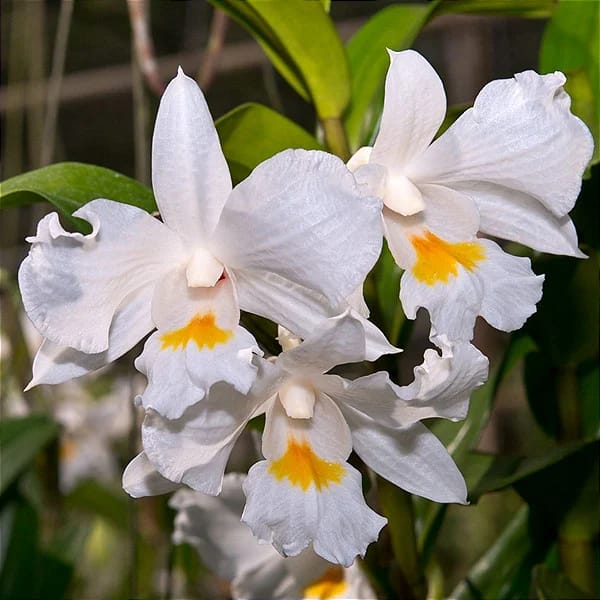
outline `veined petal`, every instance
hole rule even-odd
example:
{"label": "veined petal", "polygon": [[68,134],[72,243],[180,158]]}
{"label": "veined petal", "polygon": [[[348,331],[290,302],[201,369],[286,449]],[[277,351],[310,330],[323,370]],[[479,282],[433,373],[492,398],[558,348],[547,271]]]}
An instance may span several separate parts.
{"label": "veined petal", "polygon": [[591,134],[583,122],[570,112],[570,98],[562,88],[566,77],[560,72],[541,76],[532,71],[525,71],[510,79],[493,81],[484,87],[476,99],[473,108],[467,111],[410,166],[407,173],[415,183],[463,183],[462,189],[466,191],[470,182],[485,182],[498,184],[528,195],[540,202],[557,217],[562,217],[572,208],[580,189],[582,174],[592,155],[593,145]]}
{"label": "veined petal", "polygon": [[123,474],[122,482],[123,488],[129,495],[135,498],[165,494],[173,491],[180,487],[179,485],[162,477],[148,459],[146,455],[142,452],[135,457],[127,466]]}
{"label": "veined petal", "polygon": [[341,315],[322,322],[320,326],[297,347],[283,352],[278,356],[278,364],[291,373],[296,373],[308,375],[319,375],[328,371],[337,365],[363,361],[366,353],[365,334],[363,324],[348,310]]}
{"label": "veined petal", "polygon": [[278,154],[257,167],[252,174],[235,188],[223,211],[211,248],[215,256],[234,271],[241,269],[251,276],[254,271],[271,272],[324,295],[333,305],[341,302],[360,285],[379,256],[382,240],[380,216],[381,202],[374,198],[361,196],[354,178],[341,160],[334,156],[320,151],[288,150]]}
{"label": "veined petal", "polygon": [[249,525],[258,538],[272,543],[283,556],[296,556],[312,542],[315,552],[327,560],[349,566],[357,554],[364,555],[367,545],[377,537],[379,531],[386,521],[366,506],[362,494],[360,474],[345,461],[351,450],[349,432],[340,411],[328,397],[320,395],[316,402],[312,419],[288,419],[279,401],[274,401],[268,411],[263,441],[263,452],[267,460],[255,464],[250,470],[244,485],[247,501],[242,520]]}
{"label": "veined petal", "polygon": [[142,426],[142,439],[145,453],[162,476],[176,483],[181,483],[206,494],[217,495],[220,491],[224,470],[232,448],[248,421],[259,413],[263,400],[240,394],[232,387],[224,383],[217,383],[211,389],[207,397],[201,402],[190,407],[179,420],[167,420],[154,411],[148,411]]}
{"label": "veined petal", "polygon": [[[185,259],[185,253],[178,237],[163,224],[139,208],[107,200],[94,200],[75,212],[74,216],[87,220],[94,226],[90,235],[66,232],[61,226],[56,213],[49,214],[40,221],[36,237],[28,239],[33,243],[29,255],[23,262],[19,271],[19,283],[26,312],[40,333],[55,344],[67,346],[89,354],[104,352],[109,348],[109,331],[116,312],[127,298],[136,298],[135,292],[147,286],[153,287],[158,279]],[[143,310],[151,310],[148,304]]]}
{"label": "veined petal", "polygon": [[384,105],[379,133],[375,142],[370,160],[375,163],[383,165],[392,170],[402,171],[404,167],[421,154],[429,144],[442,123],[446,110],[446,99],[442,83],[438,75],[425,58],[413,50],[395,52],[388,50],[391,62],[386,78]]}
{"label": "veined petal", "polygon": [[256,368],[252,363],[253,353],[262,354],[252,335],[238,324],[239,314],[233,285],[227,276],[211,288],[189,288],[182,271],[174,271],[165,277],[158,286],[153,301],[153,317],[159,329],[146,343],[143,353],[136,362],[136,367],[148,377],[149,383],[142,397],[142,403],[145,408],[152,408],[167,418],[179,418],[188,407],[202,399],[214,383],[221,381],[229,382],[241,393],[247,393],[256,376]]}
{"label": "veined petal", "polygon": [[161,100],[156,120],[152,148],[152,179],[155,196],[163,221],[189,243],[195,244],[206,241],[214,229],[232,187],[229,170],[224,157],[212,118],[203,95],[196,83],[179,69],[178,74],[169,84]]}
{"label": "veined petal", "polygon": [[[280,324],[299,337],[308,337],[319,328],[322,322],[343,312],[348,307],[345,301],[337,306],[331,305],[322,295],[274,274],[265,272],[254,272],[248,273],[239,269],[234,275],[240,305],[243,310],[266,317]],[[366,338],[365,359],[373,362],[382,355],[401,351],[389,343],[381,331],[365,318],[354,311],[353,316],[363,325]]]}
{"label": "veined petal", "polygon": [[472,194],[480,214],[480,230],[489,235],[515,241],[528,246],[538,251],[582,258],[586,256],[578,248],[577,235],[574,224],[568,216],[558,217],[531,196],[496,184],[471,182],[467,184],[452,184],[459,190],[465,189]]}
{"label": "veined petal", "polygon": [[368,416],[348,406],[341,405],[342,410],[351,429],[354,449],[366,464],[386,479],[405,490],[437,502],[447,502],[466,503],[467,491],[464,479],[448,452],[436,437],[421,422],[404,427],[387,427],[374,421]]}
{"label": "veined petal", "polygon": [[154,328],[149,309],[154,290],[152,286],[146,286],[134,292],[124,300],[122,304],[115,313],[109,331],[109,345],[106,351],[95,354],[87,354],[71,348],[55,344],[47,339],[44,339],[33,361],[33,377],[26,390],[30,389],[39,384],[58,384],[94,371],[112,362],[129,350],[150,331]]}

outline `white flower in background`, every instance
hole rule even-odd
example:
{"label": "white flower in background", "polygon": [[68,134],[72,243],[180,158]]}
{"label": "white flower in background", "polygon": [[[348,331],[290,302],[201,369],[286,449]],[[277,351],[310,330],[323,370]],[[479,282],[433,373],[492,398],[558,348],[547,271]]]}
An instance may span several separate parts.
{"label": "white flower in background", "polygon": [[296,557],[284,558],[275,551],[271,545],[259,544],[250,531],[240,520],[245,501],[242,486],[245,476],[231,473],[224,476],[222,493],[217,497],[209,496],[191,490],[181,489],[172,497],[169,503],[177,512],[173,537],[175,543],[188,543],[196,549],[204,564],[222,578],[231,582],[231,594],[234,600],[268,600],[273,599],[298,600],[305,599],[329,600],[338,599],[371,600],[377,596],[356,563],[346,569],[328,562],[318,556],[309,548]]}
{"label": "white flower in background", "polygon": [[61,396],[54,409],[54,417],[63,427],[60,440],[59,463],[60,488],[64,492],[71,491],[81,480],[94,479],[109,482],[118,480],[119,466],[113,448],[115,442],[124,438],[129,432],[131,421],[131,386],[129,380],[119,378],[114,381],[109,393],[95,399],[78,383],[70,382],[60,385]]}
{"label": "white flower in background", "polygon": [[35,360],[32,384],[57,383],[92,371],[122,355],[155,328],[138,363],[150,380],[142,404],[172,418],[180,416],[186,407],[200,400],[215,381],[226,381],[243,393],[247,392],[256,374],[251,355],[259,351],[253,336],[239,325],[240,308],[280,321],[302,336],[296,325],[318,304],[336,308],[360,285],[379,255],[382,239],[379,199],[371,198],[361,202],[354,178],[338,158],[320,151],[287,150],[266,161],[234,189],[208,107],[198,86],[180,70],[161,100],[153,138],[152,161],[153,187],[162,221],[133,206],[103,199],[91,201],[73,214],[91,223],[93,232],[87,235],[64,231],[55,212],[41,219],[29,254],[20,268],[19,281],[26,312],[45,340]]}
{"label": "white flower in background", "polygon": [[405,270],[401,283],[400,297],[407,316],[414,319],[420,305],[428,309],[434,330],[455,339],[470,339],[477,314],[499,329],[509,331],[520,327],[540,300],[543,277],[535,277],[528,259],[505,254],[495,242],[475,237],[478,232],[523,243],[538,251],[580,257],[575,229],[567,213],[572,209],[580,189],[582,174],[592,155],[593,140],[585,124],[570,112],[570,98],[562,88],[566,77],[560,72],[541,76],[531,70],[515,75],[513,79],[493,81],[484,87],[471,107],[437,140],[432,141],[445,116],[446,100],[441,80],[427,61],[416,51],[390,52],[391,63],[386,80],[384,106],[379,133],[373,147],[361,148],[347,164],[367,189],[384,200],[383,216],[386,239],[397,264]]}
{"label": "white flower in background", "polygon": [[164,492],[181,482],[202,493],[218,494],[230,450],[249,418],[266,411],[262,450],[266,459],[251,467],[244,488],[248,500],[242,517],[260,540],[271,542],[283,556],[295,556],[312,543],[314,551],[326,560],[347,566],[375,540],[385,520],[366,506],[362,493],[360,473],[346,462],[353,448],[368,466],[390,481],[408,491],[439,502],[466,502],[465,481],[444,447],[420,420],[431,417],[465,418],[470,393],[486,379],[487,359],[466,341],[451,344],[443,337],[434,340],[442,349],[442,355],[428,349],[423,364],[415,369],[415,381],[407,387],[396,386],[383,371],[351,381],[325,373],[337,365],[365,360],[366,335],[361,322],[349,312],[324,323],[302,342],[287,335],[280,336],[285,350],[272,362],[254,357],[261,370],[250,395],[243,397],[224,383],[213,387],[206,400],[188,409],[181,419],[169,420],[149,410],[142,427],[143,453],[131,462],[123,477],[124,488],[134,497]]}

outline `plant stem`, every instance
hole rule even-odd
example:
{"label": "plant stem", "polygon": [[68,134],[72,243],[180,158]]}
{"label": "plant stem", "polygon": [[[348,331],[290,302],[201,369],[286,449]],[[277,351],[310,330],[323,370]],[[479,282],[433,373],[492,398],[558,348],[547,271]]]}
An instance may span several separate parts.
{"label": "plant stem", "polygon": [[350,150],[345,130],[341,119],[336,117],[326,118],[320,120],[323,130],[326,145],[328,150],[340,157],[342,160],[347,161],[350,157]]}
{"label": "plant stem", "polygon": [[421,600],[426,597],[426,581],[420,563],[417,547],[414,513],[411,495],[378,476],[378,486],[379,498],[384,512],[387,517],[393,551],[396,560],[411,598]]}

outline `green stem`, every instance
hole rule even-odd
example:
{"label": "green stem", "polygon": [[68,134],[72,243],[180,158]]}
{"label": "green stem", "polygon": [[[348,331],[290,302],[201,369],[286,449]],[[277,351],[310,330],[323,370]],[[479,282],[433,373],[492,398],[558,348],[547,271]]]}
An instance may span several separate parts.
{"label": "green stem", "polygon": [[387,517],[393,551],[403,579],[409,595],[416,600],[423,600],[426,596],[426,581],[420,563],[417,547],[415,528],[415,522],[412,498],[410,494],[379,477],[378,482],[379,498],[384,512]]}
{"label": "green stem", "polygon": [[348,141],[344,127],[341,118],[333,117],[331,118],[325,118],[320,120],[323,130],[326,145],[329,151],[335,154],[345,161],[349,159],[351,154]]}
{"label": "green stem", "polygon": [[[597,516],[595,505],[596,495],[592,477],[586,482],[574,503],[560,523],[558,535],[558,547],[561,565],[564,572],[574,584],[583,590],[593,593],[595,588],[593,534],[594,526]],[[560,369],[557,379],[560,425],[560,441],[568,442],[580,439],[582,431],[581,422],[581,411],[577,375],[574,368],[568,366]]]}

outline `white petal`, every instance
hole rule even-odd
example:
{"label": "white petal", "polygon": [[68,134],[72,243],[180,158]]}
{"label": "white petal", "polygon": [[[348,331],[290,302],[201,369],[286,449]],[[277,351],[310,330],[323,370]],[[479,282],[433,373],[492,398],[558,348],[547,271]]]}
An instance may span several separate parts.
{"label": "white petal", "polygon": [[253,353],[261,353],[252,335],[237,324],[239,313],[232,284],[229,278],[225,278],[210,288],[190,288],[182,271],[174,271],[164,278],[157,287],[153,303],[153,317],[159,329],[146,343],[143,353],[136,362],[136,367],[148,377],[149,384],[142,397],[142,403],[145,408],[152,408],[167,418],[179,418],[186,408],[202,399],[214,383],[221,381],[229,382],[241,393],[247,393],[256,376],[256,368],[252,363]]}
{"label": "white petal", "polygon": [[[480,230],[489,235],[515,241],[528,246],[538,251],[582,258],[586,256],[578,249],[577,235],[574,224],[568,216],[557,217],[540,203],[530,196],[502,186],[488,183],[471,183],[464,186],[467,191],[472,194],[480,213]],[[454,184],[459,190],[463,188],[463,184]]]}
{"label": "white petal", "polygon": [[201,402],[189,408],[180,419],[172,420],[162,418],[158,413],[149,410],[142,426],[142,439],[145,453],[163,477],[177,483],[185,484],[194,489],[207,494],[216,495],[220,492],[223,474],[231,449],[248,421],[258,413],[262,400],[239,394],[232,387],[222,383],[218,383],[212,387],[208,396]]}
{"label": "white petal", "polygon": [[384,104],[379,133],[375,142],[370,161],[399,171],[415,157],[419,156],[430,143],[442,122],[446,111],[446,99],[442,83],[438,75],[425,58],[413,50],[395,52],[389,51],[391,62],[386,78]]}
{"label": "white petal", "polygon": [[248,571],[264,566],[271,561],[281,561],[281,558],[271,546],[259,544],[250,531],[240,520],[245,501],[242,485],[245,476],[240,474],[228,474],[224,476],[222,492],[217,498],[187,489],[180,489],[171,499],[169,503],[177,512],[173,537],[175,542],[179,544],[185,542],[194,546],[201,558],[202,562],[221,577],[231,581]]}
{"label": "white petal", "polygon": [[354,449],[366,464],[382,476],[408,492],[416,494],[437,502],[449,502],[466,503],[467,491],[463,477],[445,448],[433,434],[421,423],[415,423],[409,426],[392,428],[377,424],[366,415],[346,406],[340,406],[351,428]]}
{"label": "white petal", "polygon": [[93,354],[87,354],[68,347],[57,345],[45,338],[33,361],[33,377],[26,390],[38,384],[58,384],[94,371],[112,362],[129,350],[150,331],[154,328],[149,309],[154,290],[149,285],[132,293],[116,311],[111,324],[109,334],[109,346],[107,350],[101,353]]}
{"label": "white petal", "polygon": [[131,496],[135,498],[157,495],[168,493],[177,489],[179,485],[162,477],[148,459],[146,455],[142,452],[135,457],[127,466],[123,474],[122,484],[125,491]]}
{"label": "white petal", "polygon": [[338,365],[363,361],[366,354],[365,334],[363,324],[348,311],[341,315],[324,321],[297,347],[281,353],[278,358],[278,364],[289,372],[308,375],[314,374],[318,375],[326,372]]}
{"label": "white petal", "polygon": [[139,208],[107,200],[94,200],[75,212],[74,216],[88,220],[94,226],[90,235],[67,232],[61,227],[56,213],[49,214],[39,222],[37,235],[29,240],[33,243],[28,257],[23,261],[19,273],[19,283],[26,312],[40,333],[54,343],[89,353],[103,352],[109,348],[109,331],[115,313],[127,297],[134,298],[132,293],[146,286],[153,286],[162,275],[186,258],[179,238],[160,222]]}
{"label": "white petal", "polygon": [[320,151],[287,150],[262,163],[252,174],[235,188],[223,211],[211,250],[230,270],[244,269],[248,275],[254,270],[272,272],[322,294],[335,304],[346,298],[361,284],[378,257],[381,249],[382,233],[380,218],[381,202],[374,198],[361,196],[354,178],[340,159]]}
{"label": "white petal", "polygon": [[572,208],[580,189],[582,174],[592,155],[593,143],[591,135],[585,124],[570,112],[570,99],[562,87],[566,79],[561,72],[540,76],[531,70],[518,74],[512,79],[494,81],[485,86],[476,99],[473,108],[467,111],[411,165],[408,174],[415,182],[440,183],[464,183],[481,181],[498,184],[533,197],[558,217],[562,217]]}
{"label": "white petal", "polygon": [[[486,381],[488,372],[488,360],[476,347],[465,341],[449,342],[446,336],[438,336],[434,341],[442,351],[441,355],[436,351],[431,349],[425,350],[423,363],[414,369],[414,381],[408,386],[398,388],[399,397],[405,400],[412,420],[415,408],[421,413],[418,418],[441,417],[457,420],[465,418],[471,393]],[[411,421],[403,419],[402,409],[398,408],[397,415],[398,422],[407,424]]]}
{"label": "white petal", "polygon": [[190,243],[198,243],[206,241],[215,227],[232,186],[229,172],[211,116],[202,93],[195,82],[180,69],[177,76],[169,84],[161,100],[155,125],[152,149],[152,179],[155,196],[162,218],[167,225]]}

